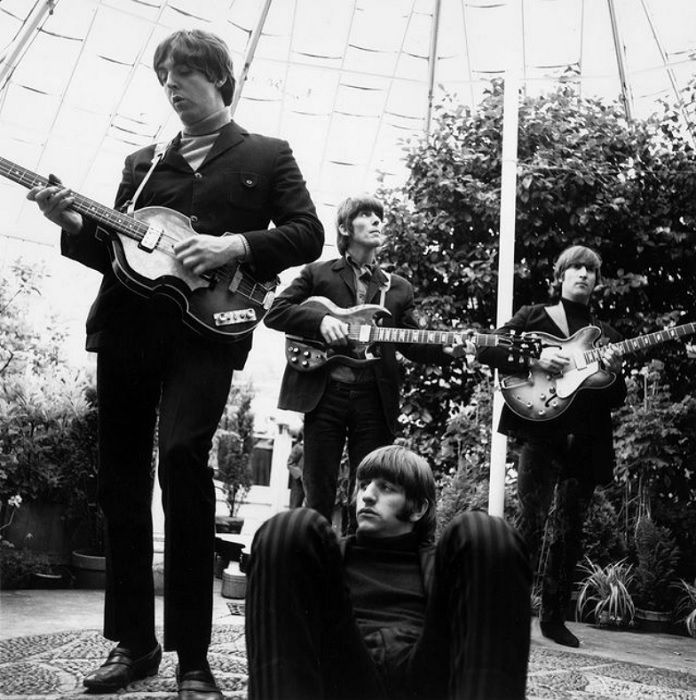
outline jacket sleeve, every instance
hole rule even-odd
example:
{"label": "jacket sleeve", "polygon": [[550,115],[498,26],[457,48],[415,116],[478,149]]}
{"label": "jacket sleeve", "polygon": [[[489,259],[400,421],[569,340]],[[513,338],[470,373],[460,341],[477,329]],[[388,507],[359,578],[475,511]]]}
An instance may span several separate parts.
{"label": "jacket sleeve", "polygon": [[[527,364],[521,363],[518,355],[512,354],[509,347],[499,346],[480,348],[477,353],[477,359],[482,363],[506,373],[518,373],[525,368]],[[496,335],[514,334],[518,335],[528,330],[530,314],[533,307],[527,305],[520,308],[507,323],[492,332]]]}
{"label": "jacket sleeve", "polygon": [[[97,233],[99,228],[96,221],[84,215],[84,223],[82,231],[74,236],[63,231],[61,233],[61,253],[65,256],[83,264],[104,274],[111,268],[111,260],[108,249],[108,243],[104,240],[100,240]],[[127,156],[122,173],[122,178],[116,195],[115,208],[119,209],[127,202],[134,192],[132,169],[132,156]]]}
{"label": "jacket sleeve", "polygon": [[291,267],[302,265],[318,258],[321,253],[324,241],[324,229],[318,218],[304,180],[288,143],[278,139],[278,148],[273,168],[270,201],[271,209],[270,216],[276,228],[242,232],[247,240],[253,258],[266,270],[274,274]]}
{"label": "jacket sleeve", "polygon": [[264,320],[266,326],[272,329],[309,338],[319,337],[319,329],[321,321],[327,312],[318,307],[303,306],[302,302],[314,294],[314,282],[313,265],[306,265],[298,276],[281,294],[277,296]]}

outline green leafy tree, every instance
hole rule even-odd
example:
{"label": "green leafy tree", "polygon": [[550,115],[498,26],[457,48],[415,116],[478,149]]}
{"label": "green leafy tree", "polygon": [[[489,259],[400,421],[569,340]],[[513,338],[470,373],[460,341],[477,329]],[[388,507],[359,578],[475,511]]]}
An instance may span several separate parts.
{"label": "green leafy tree", "polygon": [[223,483],[231,515],[235,515],[239,506],[252,484],[250,459],[253,446],[254,415],[250,408],[254,393],[249,385],[242,387],[234,385],[231,389],[225,409],[216,434],[217,448],[217,476]]}
{"label": "green leafy tree", "polygon": [[[553,259],[568,245],[582,243],[598,249],[603,257],[603,280],[595,300],[595,311],[629,338],[693,316],[696,294],[692,281],[696,260],[696,156],[682,130],[676,110],[666,105],[652,118],[628,122],[619,103],[581,97],[569,81],[547,95],[522,97],[519,112],[514,307],[549,299]],[[429,326],[489,329],[495,325],[497,286],[503,99],[503,84],[494,81],[481,103],[474,110],[447,99],[436,109],[431,136],[406,145],[406,161],[410,174],[404,186],[379,193],[387,207],[389,237],[382,256],[414,285],[424,322]],[[406,363],[404,389],[404,431],[412,446],[433,459],[440,470],[454,466],[436,449],[449,419],[463,407],[482,376],[475,366],[466,370],[457,361],[443,368]],[[677,400],[694,390],[696,375],[681,343],[671,343],[656,350],[668,365],[667,380]],[[686,98],[693,101],[694,85]]]}

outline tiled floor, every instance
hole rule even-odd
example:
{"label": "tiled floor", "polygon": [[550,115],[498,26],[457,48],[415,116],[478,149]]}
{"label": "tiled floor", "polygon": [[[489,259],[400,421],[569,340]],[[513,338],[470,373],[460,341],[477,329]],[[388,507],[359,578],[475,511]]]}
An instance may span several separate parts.
{"label": "tiled floor", "polygon": [[[535,619],[532,624],[532,648],[529,671],[528,698],[606,699],[629,698],[672,700],[696,700],[696,640],[686,637],[600,630],[586,624],[570,623],[570,627],[581,640],[581,647],[576,650],[561,647],[541,637]],[[104,656],[110,645],[100,634],[103,591],[74,590],[27,590],[1,592],[0,597],[0,698],[65,698],[83,695],[80,677]],[[230,614],[230,602],[238,614],[240,602],[220,596],[221,581],[216,580],[214,611],[214,638],[210,654],[211,664],[228,699],[245,697],[246,671],[243,634],[244,616]],[[170,699],[174,697],[175,685],[173,680],[174,654],[167,652],[158,677],[139,682],[117,696],[121,699],[134,698]],[[162,618],[162,599],[158,597],[156,611],[158,626]]]}

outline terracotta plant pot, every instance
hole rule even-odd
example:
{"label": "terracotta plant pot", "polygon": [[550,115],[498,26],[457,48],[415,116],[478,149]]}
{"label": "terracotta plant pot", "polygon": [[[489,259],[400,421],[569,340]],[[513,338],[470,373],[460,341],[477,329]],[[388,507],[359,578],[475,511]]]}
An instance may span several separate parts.
{"label": "terracotta plant pot", "polygon": [[83,551],[72,551],[72,565],[76,579],[75,583],[77,588],[86,589],[103,589],[105,586],[105,557],[88,553]]}
{"label": "terracotta plant pot", "polygon": [[636,607],[635,612],[635,618],[639,629],[647,632],[656,633],[668,633],[671,627],[671,613],[644,609]]}

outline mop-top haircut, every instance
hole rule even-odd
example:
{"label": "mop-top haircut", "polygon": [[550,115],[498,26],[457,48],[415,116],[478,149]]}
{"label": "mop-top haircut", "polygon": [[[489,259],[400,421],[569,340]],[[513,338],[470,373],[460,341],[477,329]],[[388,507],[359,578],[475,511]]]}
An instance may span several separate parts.
{"label": "mop-top haircut", "polygon": [[235,84],[232,60],[227,46],[223,40],[215,34],[201,30],[179,30],[166,37],[156,48],[153,59],[153,67],[159,78],[159,69],[163,62],[170,56],[175,64],[185,65],[204,74],[210,82],[220,84],[218,88],[226,106],[230,106],[234,94]]}
{"label": "mop-top haircut", "polygon": [[391,445],[375,449],[363,458],[356,471],[356,484],[353,502],[355,502],[360,481],[365,479],[382,478],[403,488],[407,501],[405,510],[401,516],[401,520],[408,520],[409,516],[427,503],[427,509],[422,517],[414,523],[414,531],[420,544],[430,543],[434,540],[436,525],[436,487],[432,471],[427,461],[407,448],[397,445]]}
{"label": "mop-top haircut", "polygon": [[569,268],[575,265],[584,265],[589,269],[595,270],[596,275],[595,286],[601,281],[601,266],[602,262],[600,257],[595,251],[588,247],[581,245],[574,245],[564,250],[557,259],[554,266],[554,281],[553,285],[554,291],[559,292],[563,278],[564,272]]}
{"label": "mop-top haircut", "polygon": [[[343,255],[347,249],[353,234],[353,220],[362,212],[375,213],[382,221],[384,217],[384,206],[381,201],[370,195],[360,195],[362,196],[349,197],[342,201],[338,207],[336,219],[337,237],[337,247],[340,254]],[[349,235],[341,234],[341,226]]]}

